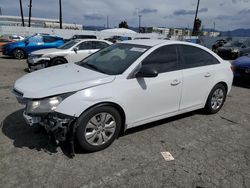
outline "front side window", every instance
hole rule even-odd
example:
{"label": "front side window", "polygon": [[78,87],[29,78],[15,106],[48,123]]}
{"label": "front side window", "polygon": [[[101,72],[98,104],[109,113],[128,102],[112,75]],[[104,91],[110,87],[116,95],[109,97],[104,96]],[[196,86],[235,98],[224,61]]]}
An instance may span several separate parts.
{"label": "front side window", "polygon": [[180,45],[180,46],[182,53],[183,60],[182,67],[185,68],[192,68],[209,65],[218,64],[219,62],[217,59],[210,54],[204,50],[197,47],[186,45]]}
{"label": "front side window", "polygon": [[57,49],[68,49],[72,47],[78,43],[80,41],[74,40],[72,40],[58,47]]}
{"label": "front side window", "polygon": [[92,49],[92,42],[90,41],[85,41],[87,42],[83,42],[78,45],[79,50],[88,50]]}
{"label": "front side window", "polygon": [[162,73],[177,70],[178,68],[177,49],[176,45],[168,45],[159,48],[154,51],[147,57],[143,60],[142,65],[143,66],[152,68],[156,70],[157,70],[158,73]]}
{"label": "front side window", "polygon": [[107,74],[112,75],[117,75],[121,74],[132,64],[143,54],[151,47],[140,45],[120,43],[118,44],[112,45],[106,48],[101,50],[86,58],[80,62],[76,63],[77,65],[90,69]]}
{"label": "front side window", "polygon": [[92,45],[93,49],[101,49],[105,48],[109,46],[110,45],[104,42],[94,41],[92,41]]}

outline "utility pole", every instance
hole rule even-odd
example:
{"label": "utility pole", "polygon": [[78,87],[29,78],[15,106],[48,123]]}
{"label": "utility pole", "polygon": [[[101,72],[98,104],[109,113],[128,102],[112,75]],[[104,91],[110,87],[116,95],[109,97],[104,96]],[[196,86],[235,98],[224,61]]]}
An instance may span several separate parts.
{"label": "utility pole", "polygon": [[213,33],[214,38],[215,36],[215,22],[212,24],[214,24]]}
{"label": "utility pole", "polygon": [[139,17],[139,34],[141,31],[141,19],[142,15],[138,15]]}
{"label": "utility pole", "polygon": [[22,4],[22,0],[20,0],[20,9],[22,22],[22,26],[24,27],[25,26],[24,23],[23,11]]}
{"label": "utility pole", "polygon": [[195,16],[194,21],[193,28],[193,32],[192,32],[194,36],[195,34],[195,25],[196,21],[199,8],[199,6],[200,0],[198,0],[197,5]]}
{"label": "utility pole", "polygon": [[0,15],[2,15],[2,8],[0,6]]}
{"label": "utility pole", "polygon": [[30,0],[29,11],[29,20],[28,27],[32,26],[31,25],[31,14],[32,4],[32,0]]}
{"label": "utility pole", "polygon": [[59,0],[59,13],[60,25],[60,29],[62,29],[62,7],[61,0]]}
{"label": "utility pole", "polygon": [[107,28],[109,28],[109,16],[107,16]]}

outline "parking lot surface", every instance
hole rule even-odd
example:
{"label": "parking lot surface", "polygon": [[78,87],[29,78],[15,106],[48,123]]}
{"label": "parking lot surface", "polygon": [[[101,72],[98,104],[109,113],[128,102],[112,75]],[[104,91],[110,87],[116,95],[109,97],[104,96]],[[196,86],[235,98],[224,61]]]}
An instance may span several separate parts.
{"label": "parking lot surface", "polygon": [[[19,105],[16,100],[11,94],[9,89],[17,78],[27,73],[25,60],[15,60],[5,57],[0,57],[0,120],[1,124],[0,139],[0,188],[17,187],[68,187],[80,187],[84,188],[105,187],[182,187],[206,188],[210,187],[233,188],[250,188],[250,89],[234,86],[223,108],[217,115],[206,115],[199,111],[189,113],[142,126],[128,131],[108,148],[102,151],[94,153],[85,153],[77,148],[75,158],[69,159],[60,147],[53,146],[48,141],[48,137],[45,133],[37,131],[37,127],[28,127],[22,117],[23,106]],[[170,152],[175,159],[172,161],[165,161],[160,153],[165,151]]]}

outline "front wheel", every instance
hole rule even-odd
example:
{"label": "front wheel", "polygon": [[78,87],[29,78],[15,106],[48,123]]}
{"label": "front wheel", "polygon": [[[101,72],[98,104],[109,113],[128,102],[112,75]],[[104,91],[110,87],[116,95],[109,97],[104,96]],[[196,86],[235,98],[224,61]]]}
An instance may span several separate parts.
{"label": "front wheel", "polygon": [[211,91],[208,97],[205,108],[206,112],[211,113],[209,114],[214,114],[218,112],[222,107],[225,101],[226,97],[226,90],[225,86],[221,84],[217,84]]}
{"label": "front wheel", "polygon": [[57,57],[53,59],[52,59],[50,64],[49,62],[49,66],[54,66],[62,64],[66,64],[67,62],[64,58],[58,57]]}
{"label": "front wheel", "polygon": [[121,117],[118,111],[114,108],[110,106],[98,106],[92,108],[80,116],[80,117],[77,123],[78,127],[76,132],[76,136],[77,140],[82,148],[86,151],[92,152],[101,150],[107,147],[117,138],[120,131],[121,125]]}
{"label": "front wheel", "polygon": [[13,51],[13,55],[15,59],[23,59],[25,56],[25,52],[21,49],[16,49]]}

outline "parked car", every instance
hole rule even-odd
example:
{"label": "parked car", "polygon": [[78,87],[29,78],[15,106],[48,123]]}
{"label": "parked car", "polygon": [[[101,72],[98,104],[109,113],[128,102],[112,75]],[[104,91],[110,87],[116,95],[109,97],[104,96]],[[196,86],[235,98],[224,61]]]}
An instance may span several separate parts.
{"label": "parked car", "polygon": [[13,34],[14,35],[10,35],[4,34],[6,35],[3,35],[0,37],[11,41],[19,41],[24,39],[24,37],[19,35]]}
{"label": "parked car", "polygon": [[2,49],[3,45],[9,43],[14,41],[8,39],[2,38],[0,38],[0,52],[2,52]]}
{"label": "parked car", "polygon": [[212,52],[213,50],[216,54],[218,49],[218,48],[224,46],[225,43],[226,45],[227,41],[223,39],[219,39],[221,40],[217,40],[215,43],[215,44],[212,45]]}
{"label": "parked car", "polygon": [[71,38],[67,39],[65,39],[65,42],[67,42],[71,40],[80,39],[96,39],[98,38],[94,35],[73,35]]}
{"label": "parked car", "polygon": [[236,84],[241,84],[250,86],[250,55],[246,56],[243,56],[238,58],[232,63],[232,67],[234,74],[234,80]]}
{"label": "parked car", "polygon": [[250,53],[250,41],[248,40],[244,41],[232,41],[225,44],[224,45],[224,46],[218,48],[217,53],[219,56],[225,59],[233,59],[233,60],[241,56],[246,55]]}
{"label": "parked car", "polygon": [[203,108],[209,113],[217,113],[222,107],[227,95],[230,91],[233,78],[233,74],[229,62],[223,60],[208,49],[199,45],[178,41],[156,40],[131,40],[112,45],[95,53],[79,62],[56,66],[34,72],[23,77],[15,82],[13,92],[20,103],[25,105],[24,117],[28,124],[32,125],[37,123],[43,125],[47,131],[54,134],[57,140],[66,140],[73,145],[74,136],[84,150],[91,151],[97,151],[105,148],[110,145],[119,134],[130,128],[172,116]]}
{"label": "parked car", "polygon": [[83,39],[85,40],[76,39],[68,42],[57,48],[53,48],[40,50],[32,52],[28,57],[27,61],[30,71],[52,66],[62,64],[74,62],[77,62],[83,59],[93,53],[99,50],[107,47],[113,43],[104,40],[90,39]]}
{"label": "parked car", "polygon": [[5,44],[3,47],[3,55],[6,55],[11,56],[17,59],[22,59],[26,57],[32,52],[36,50],[44,49],[49,48],[55,48],[64,44],[64,40],[62,38],[54,36],[44,35],[33,35],[35,36],[28,37],[21,41],[9,43],[10,44]]}
{"label": "parked car", "polygon": [[132,40],[132,38],[131,37],[123,36],[113,36],[111,37],[103,39],[111,42],[114,43],[128,40]]}

